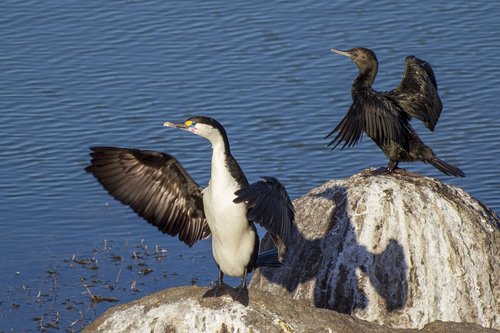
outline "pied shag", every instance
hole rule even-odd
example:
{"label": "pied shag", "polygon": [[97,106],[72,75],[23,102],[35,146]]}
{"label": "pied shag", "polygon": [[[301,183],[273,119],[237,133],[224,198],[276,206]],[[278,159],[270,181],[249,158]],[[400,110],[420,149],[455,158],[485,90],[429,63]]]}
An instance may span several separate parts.
{"label": "pied shag", "polygon": [[[248,305],[248,292],[246,282],[247,274],[259,266],[278,266],[284,257],[291,228],[294,221],[294,209],[284,186],[275,178],[268,176],[250,186],[245,175],[231,153],[228,139],[224,127],[214,119],[202,116],[188,118],[184,123],[165,122],[164,126],[185,130],[209,140],[212,146],[211,176],[208,186],[203,189],[191,178],[176,158],[165,153],[135,149],[107,147],[91,147],[91,163],[85,170],[93,174],[104,188],[114,197],[126,205],[130,206],[136,213],[164,233],[177,237],[189,246],[202,239],[212,236],[212,253],[219,271],[217,283],[214,288],[205,293],[204,297],[219,296],[228,293],[236,300],[245,305]],[[277,249],[258,254],[259,248],[259,240],[254,222],[258,223],[267,229]],[[223,281],[224,274],[242,278],[241,285],[235,289],[229,287]]]}
{"label": "pied shag", "polygon": [[344,118],[325,138],[329,137],[337,133],[328,146],[337,147],[340,143],[345,142],[342,148],[354,146],[361,138],[364,132],[376,143],[389,159],[388,167],[382,172],[393,172],[397,167],[399,162],[408,162],[421,161],[432,165],[446,175],[465,177],[463,171],[456,167],[438,158],[434,153],[431,148],[424,144],[408,121],[412,118],[416,118],[422,121],[426,127],[433,131],[441,113],[442,105],[438,92],[437,84],[434,73],[429,63],[413,56],[406,56],[404,74],[399,86],[389,92],[377,92],[372,87],[378,68],[378,61],[373,51],[365,48],[355,48],[347,51],[331,49],[332,52],[348,57],[358,66],[359,73],[352,86],[352,105]]}

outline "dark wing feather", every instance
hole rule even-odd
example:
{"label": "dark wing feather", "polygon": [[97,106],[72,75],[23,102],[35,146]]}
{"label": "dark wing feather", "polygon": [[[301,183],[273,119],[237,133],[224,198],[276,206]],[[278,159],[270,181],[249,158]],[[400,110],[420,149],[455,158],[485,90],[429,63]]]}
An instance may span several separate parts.
{"label": "dark wing feather", "polygon": [[285,188],[276,178],[270,177],[261,177],[264,179],[241,189],[235,192],[236,197],[234,200],[235,203],[245,202],[248,209],[247,216],[249,220],[260,224],[271,233],[277,236],[286,243],[288,242],[292,225],[294,221],[294,210],[293,205],[287,193]]}
{"label": "dark wing feather", "polygon": [[367,135],[371,138],[379,145],[388,145],[394,142],[401,146],[405,149],[409,149],[409,139],[413,131],[409,125],[407,116],[401,113],[399,107],[390,100],[384,96],[372,91],[373,92],[360,98],[363,108],[363,112],[364,128]]}
{"label": "dark wing feather", "polygon": [[106,147],[92,147],[90,155],[92,157],[91,164],[85,170],[93,174],[99,182],[111,195],[124,204],[129,206],[140,216],[163,232],[172,236],[178,236],[180,240],[191,246],[197,241],[211,235],[204,213],[201,189],[174,157],[164,153],[134,149]]}
{"label": "dark wing feather", "polygon": [[413,56],[408,56],[405,61],[404,75],[398,87],[393,90],[385,93],[400,105],[402,110],[410,117],[413,117],[423,121],[426,127],[433,131],[439,119],[440,114],[442,110],[442,103],[438,94],[437,82],[432,68],[429,63]]}
{"label": "dark wing feather", "polygon": [[401,113],[398,106],[385,96],[381,95],[370,89],[353,95],[353,104],[344,118],[333,131],[328,134],[327,137],[337,133],[335,137],[327,146],[333,145],[333,149],[338,146],[341,142],[345,142],[342,148],[354,146],[361,138],[363,131],[379,145],[395,142],[404,148],[408,149],[411,129],[408,122],[407,116]]}
{"label": "dark wing feather", "polygon": [[359,103],[353,102],[349,110],[344,118],[340,122],[325,138],[331,137],[334,133],[338,134],[329,142],[327,146],[333,146],[332,150],[336,148],[341,142],[345,142],[341,149],[352,146],[359,142],[362,137],[363,131],[363,107]]}

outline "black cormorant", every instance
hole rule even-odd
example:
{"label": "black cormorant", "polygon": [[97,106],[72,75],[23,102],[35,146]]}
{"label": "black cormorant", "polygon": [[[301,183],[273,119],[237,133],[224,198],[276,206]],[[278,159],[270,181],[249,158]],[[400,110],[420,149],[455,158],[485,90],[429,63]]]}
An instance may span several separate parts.
{"label": "black cormorant", "polygon": [[[165,153],[135,149],[107,147],[91,147],[91,164],[85,169],[94,175],[103,187],[115,198],[132,208],[135,212],[164,233],[175,236],[190,246],[199,240],[212,236],[212,252],[219,271],[218,281],[215,287],[207,292],[204,297],[217,296],[228,293],[244,305],[248,305],[248,292],[246,284],[247,273],[259,266],[277,266],[283,260],[289,235],[294,218],[294,208],[283,185],[275,178],[269,177],[250,185],[237,162],[231,154],[229,143],[224,127],[214,119],[198,115],[180,123],[165,122],[164,126],[172,127],[184,130],[208,139],[212,145],[211,177],[207,187],[203,189],[194,181],[175,158]],[[268,230],[278,249],[259,254],[259,240],[254,222],[259,223]],[[224,274],[243,278],[240,287],[234,290],[223,282]]]}
{"label": "black cormorant", "polygon": [[429,63],[413,56],[406,57],[404,75],[398,87],[388,92],[377,92],[372,87],[378,68],[378,63],[375,53],[371,50],[364,48],[355,48],[347,51],[331,49],[331,51],[350,58],[358,67],[359,73],[352,86],[352,105],[344,118],[325,138],[337,134],[328,145],[334,148],[344,141],[342,148],[353,146],[360,140],[364,132],[380,147],[389,160],[386,171],[391,172],[397,168],[399,162],[407,162],[420,161],[431,164],[446,175],[465,177],[464,173],[460,169],[437,158],[432,149],[423,143],[408,121],[412,118],[416,118],[424,122],[425,126],[433,131],[438,120],[442,109],[442,104],[437,91],[437,84],[434,73]]}

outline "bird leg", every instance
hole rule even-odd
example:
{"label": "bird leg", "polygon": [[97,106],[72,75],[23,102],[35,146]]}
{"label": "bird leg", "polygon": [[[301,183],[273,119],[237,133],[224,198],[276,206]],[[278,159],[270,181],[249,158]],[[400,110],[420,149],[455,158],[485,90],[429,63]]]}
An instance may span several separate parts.
{"label": "bird leg", "polygon": [[392,172],[396,169],[398,168],[398,163],[399,163],[398,161],[390,160],[388,164],[387,169],[388,172]]}
{"label": "bird leg", "polygon": [[247,268],[245,268],[244,273],[241,284],[237,289],[236,287],[237,293],[236,297],[233,297],[233,300],[240,302],[243,306],[248,306],[249,302],[249,298],[248,289],[246,284],[247,274],[248,273]]}
{"label": "bird leg", "polygon": [[220,268],[219,267],[218,279],[215,286],[207,291],[203,296],[203,298],[210,297],[218,297],[229,293],[230,289],[232,289],[231,287],[223,282],[223,279],[224,275]]}
{"label": "bird leg", "polygon": [[387,167],[381,167],[378,169],[374,171],[375,176],[376,175],[380,175],[387,174],[394,172],[398,167],[399,162],[398,161],[390,160]]}

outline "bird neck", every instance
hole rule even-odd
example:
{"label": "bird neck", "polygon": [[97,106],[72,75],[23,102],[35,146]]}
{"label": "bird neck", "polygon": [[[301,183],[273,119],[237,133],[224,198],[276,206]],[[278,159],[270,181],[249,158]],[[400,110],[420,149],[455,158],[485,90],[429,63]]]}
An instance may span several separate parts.
{"label": "bird neck", "polygon": [[233,191],[235,191],[249,184],[243,172],[237,162],[232,155],[230,151],[228,140],[221,140],[212,141],[212,149],[211,174],[210,187],[221,187],[226,188],[231,187]]}
{"label": "bird neck", "polygon": [[212,148],[211,175],[211,181],[215,179],[220,179],[221,177],[225,177],[226,170],[225,163],[226,157],[229,152],[226,148],[222,141],[212,142]]}
{"label": "bird neck", "polygon": [[360,72],[358,76],[355,80],[353,84],[353,90],[357,90],[359,88],[364,88],[371,87],[375,80],[375,79],[378,69],[376,64],[371,64],[373,65],[365,68],[360,68]]}

